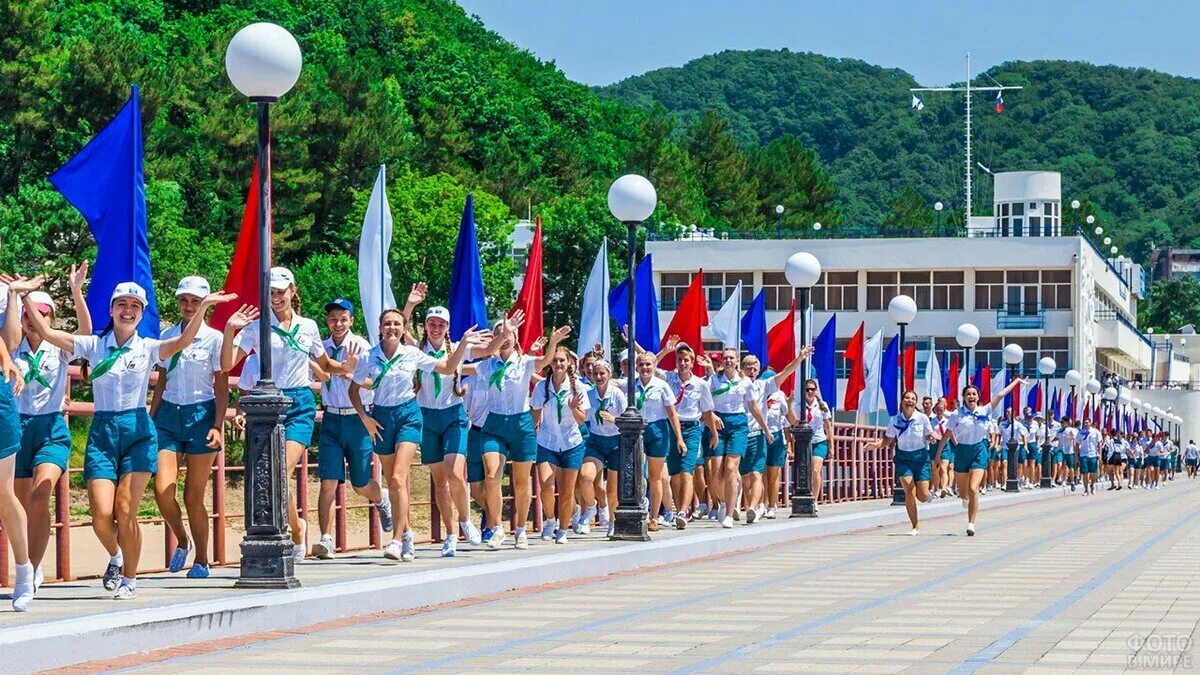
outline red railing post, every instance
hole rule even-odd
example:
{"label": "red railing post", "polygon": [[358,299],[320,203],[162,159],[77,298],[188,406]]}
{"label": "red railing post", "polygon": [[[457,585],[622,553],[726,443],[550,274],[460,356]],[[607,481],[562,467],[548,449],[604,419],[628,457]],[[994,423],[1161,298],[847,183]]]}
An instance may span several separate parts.
{"label": "red railing post", "polygon": [[226,465],[225,454],[223,450],[218,452],[213,471],[212,487],[213,491],[212,502],[213,506],[212,527],[212,563],[220,565],[226,564],[225,536],[226,518],[224,489],[226,484]]}
{"label": "red railing post", "polygon": [[2,524],[0,524],[0,587],[6,587],[10,585],[9,578],[9,565],[8,563],[9,557],[7,536]]}
{"label": "red railing post", "polygon": [[442,541],[442,526],[440,516],[441,516],[437,501],[438,491],[438,487],[435,483],[432,471],[429,474],[430,496],[430,525],[431,541],[436,542]]}
{"label": "red railing post", "polygon": [[56,578],[61,581],[69,581],[75,578],[71,571],[71,535],[70,490],[70,474],[69,470],[61,475],[55,486],[55,514],[57,530],[55,534],[56,566]]}
{"label": "red railing post", "polygon": [[346,484],[340,481],[336,489],[334,509],[335,509],[335,549],[339,552],[343,552],[347,550],[347,497]]}
{"label": "red railing post", "polygon": [[[372,505],[369,509],[369,530],[368,535],[370,548],[377,549],[381,547],[381,526],[378,509]],[[383,500],[389,500],[390,496],[386,484],[382,481],[381,474],[381,463],[373,452],[371,457],[372,473],[372,477],[380,487],[381,495]]]}

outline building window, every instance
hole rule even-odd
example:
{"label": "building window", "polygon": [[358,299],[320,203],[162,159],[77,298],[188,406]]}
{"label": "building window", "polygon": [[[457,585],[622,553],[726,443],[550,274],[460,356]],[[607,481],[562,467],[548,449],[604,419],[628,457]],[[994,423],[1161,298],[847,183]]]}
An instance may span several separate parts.
{"label": "building window", "polygon": [[975,271],[975,309],[980,310],[992,310],[1001,307],[1004,301],[1004,271]]}
{"label": "building window", "polygon": [[867,310],[879,310],[886,309],[888,304],[898,293],[898,272],[872,272],[868,271],[866,280],[867,286]]}
{"label": "building window", "polygon": [[1041,297],[1046,309],[1053,309],[1062,310],[1071,309],[1071,270],[1042,270],[1041,275]]}
{"label": "building window", "polygon": [[662,310],[676,310],[692,280],[692,275],[687,273],[662,273],[659,284],[660,304]]}
{"label": "building window", "polygon": [[858,272],[824,272],[819,282],[812,289],[811,299],[813,308],[818,311],[839,311],[843,310],[856,311],[858,307]]}
{"label": "building window", "polygon": [[964,310],[964,273],[960,271],[934,271],[932,275],[932,310]]}
{"label": "building window", "polygon": [[748,306],[753,300],[754,294],[753,272],[722,272],[713,273],[705,272],[704,277],[704,285],[709,309],[719,309],[737,286],[738,281],[742,282],[742,297],[741,301],[744,307]]}
{"label": "building window", "polygon": [[764,272],[762,276],[762,287],[765,297],[765,308],[769,311],[786,311],[790,308],[792,300],[797,296],[796,290],[787,280],[784,274],[780,272]]}

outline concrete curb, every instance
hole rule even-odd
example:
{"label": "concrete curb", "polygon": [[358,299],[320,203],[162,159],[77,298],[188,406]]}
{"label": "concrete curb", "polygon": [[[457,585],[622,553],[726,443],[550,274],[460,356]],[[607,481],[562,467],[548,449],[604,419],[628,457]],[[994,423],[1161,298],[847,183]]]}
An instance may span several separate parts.
{"label": "concrete curb", "polygon": [[[629,543],[544,555],[326,584],[285,591],[265,591],[196,602],[123,611],[10,627],[0,631],[0,673],[40,670],[264,631],[293,630],[334,619],[419,608],[550,583],[603,576],[643,567],[683,562],[716,554],[727,554],[780,543],[908,522],[903,508],[886,506],[882,500],[878,509],[811,519],[788,519],[746,528],[713,531],[645,543]],[[981,510],[1060,497],[1066,492],[1058,488],[988,497],[981,501]],[[921,506],[922,519],[945,517],[963,513],[957,499],[947,499]]]}

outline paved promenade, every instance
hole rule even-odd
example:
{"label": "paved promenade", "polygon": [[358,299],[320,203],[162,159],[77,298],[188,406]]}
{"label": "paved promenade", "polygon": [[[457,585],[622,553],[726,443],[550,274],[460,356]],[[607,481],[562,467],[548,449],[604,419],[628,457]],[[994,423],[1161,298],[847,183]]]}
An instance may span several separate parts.
{"label": "paved promenade", "polygon": [[[904,524],[797,541],[794,536],[738,555],[730,553],[513,591],[504,588],[445,605],[336,620],[295,630],[259,632],[92,664],[95,669],[127,668],[166,673],[238,671],[499,672],[637,671],[642,672],[1012,672],[1032,670],[1156,670],[1192,667],[1200,604],[1200,485],[1178,480],[1161,491],[1103,492],[1093,497],[1055,491],[1055,498],[988,499],[994,506],[981,513],[978,537],[965,538],[958,504],[944,503],[932,509],[919,537],[909,538]],[[880,510],[877,503],[822,510],[823,521]],[[541,546],[533,555],[557,555],[556,547]]]}

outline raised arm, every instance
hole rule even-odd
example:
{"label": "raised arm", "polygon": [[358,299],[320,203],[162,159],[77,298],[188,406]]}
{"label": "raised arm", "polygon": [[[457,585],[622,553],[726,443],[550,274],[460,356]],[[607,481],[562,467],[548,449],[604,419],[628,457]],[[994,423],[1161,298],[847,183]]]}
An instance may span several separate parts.
{"label": "raised arm", "polygon": [[465,356],[467,348],[473,349],[484,345],[488,338],[487,333],[477,330],[473,327],[465,332],[453,352],[448,356],[442,359],[435,368],[435,372],[445,375],[451,375],[455,373]]}
{"label": "raised arm", "polygon": [[82,289],[88,278],[88,264],[85,260],[78,267],[73,264],[70,275],[70,284],[77,322],[76,335],[90,335],[93,330],[92,318]]}
{"label": "raised arm", "polygon": [[990,402],[987,404],[989,410],[994,409],[1001,404],[1009,393],[1024,382],[1022,378],[1017,377],[998,393],[993,395]]}
{"label": "raised arm", "polygon": [[662,349],[656,354],[656,364],[661,362],[667,355],[674,352],[680,341],[680,337],[677,335],[671,335],[664,341]]}
{"label": "raised arm", "polygon": [[[411,316],[416,307],[423,302],[427,297],[427,286],[425,282],[418,282],[413,284],[401,314],[405,317],[407,325],[411,325]],[[368,320],[374,320],[374,318],[368,317]]]}
{"label": "raised arm", "polygon": [[259,317],[259,310],[251,305],[244,305],[229,318],[224,329],[221,357],[221,369],[227,373],[246,356],[246,351],[235,346],[235,337],[247,326]]}
{"label": "raised arm", "polygon": [[814,349],[810,344],[802,348],[795,358],[775,375],[774,379],[777,385],[781,386],[785,380],[796,371],[801,363],[813,353]]}
{"label": "raised arm", "polygon": [[160,360],[166,360],[192,343],[206,319],[207,310],[212,306],[234,300],[238,297],[237,294],[212,293],[205,297],[194,315],[179,336],[162,342],[159,348],[159,356]]}
{"label": "raised arm", "polygon": [[548,347],[535,363],[535,371],[539,372],[549,366],[553,358],[554,352],[559,344],[571,331],[571,327],[567,324],[554,330],[551,334]]}
{"label": "raised arm", "polygon": [[12,278],[3,280],[9,284],[7,291],[7,305],[4,326],[0,335],[10,352],[15,351],[19,346],[22,334],[21,325],[21,300],[19,294],[11,287]]}
{"label": "raised arm", "polygon": [[54,329],[34,306],[28,294],[42,285],[44,278],[40,275],[31,279],[15,280],[9,284],[11,289],[15,287],[22,300],[23,306],[33,328],[44,339],[53,345],[69,353],[74,353],[74,336],[62,330]]}

